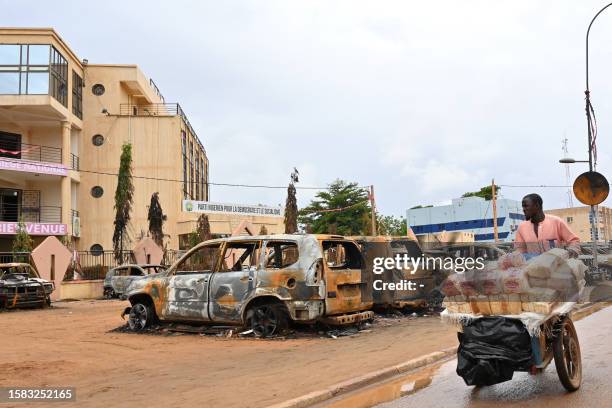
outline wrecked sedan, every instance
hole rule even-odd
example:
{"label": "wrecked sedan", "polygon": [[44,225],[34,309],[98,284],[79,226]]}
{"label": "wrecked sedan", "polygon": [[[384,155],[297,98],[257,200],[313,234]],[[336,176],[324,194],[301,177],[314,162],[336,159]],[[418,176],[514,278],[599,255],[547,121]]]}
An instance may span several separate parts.
{"label": "wrecked sedan", "polygon": [[132,305],[122,313],[129,315],[128,322],[131,329],[138,331],[144,329],[154,321],[242,325],[251,328],[256,335],[264,337],[279,333],[289,322],[308,323],[322,321],[328,324],[349,324],[373,318],[372,299],[367,290],[363,270],[364,262],[357,244],[340,236],[328,235],[295,235],[281,235],[221,238],[201,243],[188,252],[165,272],[133,281],[124,293]]}
{"label": "wrecked sedan", "polygon": [[121,297],[125,290],[133,280],[140,279],[147,275],[156,274],[165,271],[166,267],[162,265],[152,264],[139,265],[133,264],[129,264],[116,267],[109,270],[105,277],[104,284],[104,297],[108,299]]}
{"label": "wrecked sedan", "polygon": [[41,278],[36,269],[32,266],[26,263],[9,263],[5,264],[0,264],[0,309],[6,309],[24,307],[44,307],[50,305],[50,295],[55,288],[53,283]]}

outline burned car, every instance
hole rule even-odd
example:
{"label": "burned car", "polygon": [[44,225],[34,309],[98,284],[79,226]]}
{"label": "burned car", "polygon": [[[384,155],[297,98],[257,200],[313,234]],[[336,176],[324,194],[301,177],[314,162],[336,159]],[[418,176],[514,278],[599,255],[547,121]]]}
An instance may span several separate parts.
{"label": "burned car", "polygon": [[165,271],[167,267],[162,265],[152,264],[139,265],[133,264],[126,264],[110,269],[106,275],[104,281],[104,297],[108,299],[121,297],[125,290],[133,280],[139,279],[145,276],[159,273]]}
{"label": "burned car", "polygon": [[50,295],[55,288],[53,282],[42,279],[34,267],[26,263],[6,263],[0,265],[0,309],[4,309],[24,307],[44,307],[50,305]]}
{"label": "burned car", "polygon": [[264,337],[279,333],[289,322],[310,323],[321,321],[330,324],[349,324],[373,318],[372,301],[364,276],[364,262],[357,244],[341,236],[327,235],[281,235],[220,238],[199,244],[188,252],[165,272],[133,281],[124,293],[132,305],[122,313],[129,315],[128,324],[134,331],[142,330],[154,321],[243,325],[251,328],[256,335]]}
{"label": "burned car", "polygon": [[[435,272],[422,266],[415,268],[402,269],[396,267],[388,268],[381,274],[376,274],[373,269],[375,258],[393,258],[405,255],[415,260],[423,257],[423,253],[417,240],[411,237],[377,236],[357,236],[348,238],[354,239],[359,244],[366,263],[366,274],[369,288],[372,292],[373,303],[376,309],[389,309],[418,308],[427,306],[433,298],[437,303],[439,295],[436,291]],[[385,281],[389,283],[414,282],[414,288],[410,289],[406,288],[390,290],[391,289],[379,290],[375,280]]]}

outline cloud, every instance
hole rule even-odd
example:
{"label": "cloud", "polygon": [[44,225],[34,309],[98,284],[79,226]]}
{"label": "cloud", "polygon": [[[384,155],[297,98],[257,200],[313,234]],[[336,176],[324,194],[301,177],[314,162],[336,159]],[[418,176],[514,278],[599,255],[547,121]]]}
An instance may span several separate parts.
{"label": "cloud", "polygon": [[[105,3],[105,13],[94,20],[81,17],[90,14],[89,4],[60,1],[48,4],[30,1],[2,3],[3,19],[8,26],[54,26],[80,57],[95,62],[135,63],[158,84],[169,102],[180,101],[208,151],[212,182],[286,184],[292,167],[300,168],[302,185],[325,185],[338,177],[376,187],[378,208],[383,212],[400,215],[412,205],[445,201],[495,180],[506,185],[564,184],[566,174],[557,161],[562,154],[559,141],[566,135],[575,158],[586,157],[583,93],[584,87],[584,37],[586,26],[602,2],[591,0],[548,3],[504,0],[424,1],[240,1],[236,2],[192,1],[171,7],[161,1],[110,2]],[[612,65],[612,52],[605,46],[612,35],[611,15],[602,15],[591,36],[591,88],[600,128],[599,146],[600,172],[612,175],[610,161],[612,122],[605,113],[612,110],[612,79],[606,74]],[[284,201],[284,190],[213,188],[212,200],[275,204]],[[528,191],[537,190],[552,207],[566,205],[565,189],[503,187],[505,197],[518,198]],[[299,205],[305,205],[314,192],[299,190]],[[575,175],[585,169],[577,164],[571,169]],[[134,25],[134,14],[144,23]]]}

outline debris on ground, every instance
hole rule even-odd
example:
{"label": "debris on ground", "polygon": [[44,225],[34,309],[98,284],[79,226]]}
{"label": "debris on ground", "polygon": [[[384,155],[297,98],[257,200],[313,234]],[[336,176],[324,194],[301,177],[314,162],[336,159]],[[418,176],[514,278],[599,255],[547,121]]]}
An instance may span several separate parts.
{"label": "debris on ground", "polygon": [[[142,331],[143,334],[173,336],[187,334],[196,334],[207,337],[212,336],[222,339],[231,339],[246,340],[250,339],[273,340],[281,340],[312,338],[324,338],[337,339],[341,337],[349,337],[369,333],[379,329],[396,325],[401,322],[431,316],[438,315],[436,311],[426,309],[414,311],[408,310],[389,309],[376,314],[372,321],[365,321],[349,326],[331,326],[319,323],[312,325],[297,325],[281,334],[263,339],[256,336],[253,330],[234,326],[194,326],[186,324],[172,323],[154,325]],[[126,324],[111,330],[111,332],[126,333],[134,333]]]}

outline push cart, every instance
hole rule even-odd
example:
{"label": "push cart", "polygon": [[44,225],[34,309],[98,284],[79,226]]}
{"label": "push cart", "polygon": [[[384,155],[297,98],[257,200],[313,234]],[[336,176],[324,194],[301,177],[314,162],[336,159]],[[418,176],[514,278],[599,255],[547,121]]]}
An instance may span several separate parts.
{"label": "push cart", "polygon": [[483,386],[497,384],[511,379],[515,371],[529,372],[533,375],[543,372],[553,360],[561,383],[570,393],[580,388],[582,377],[581,352],[575,327],[568,312],[544,317],[537,330],[528,330],[526,324],[521,320],[513,317],[491,316],[473,319],[463,325],[463,330],[459,335],[459,341],[457,374],[464,378],[467,385]]}

